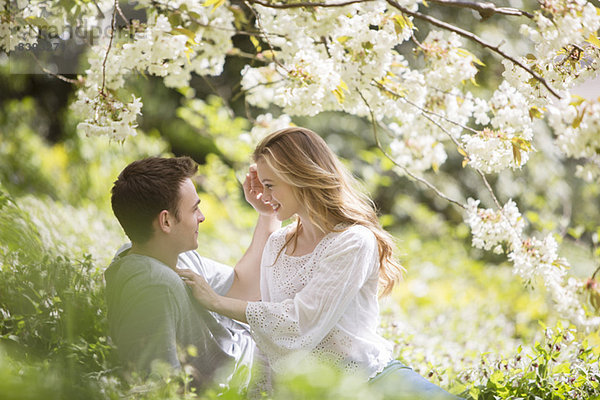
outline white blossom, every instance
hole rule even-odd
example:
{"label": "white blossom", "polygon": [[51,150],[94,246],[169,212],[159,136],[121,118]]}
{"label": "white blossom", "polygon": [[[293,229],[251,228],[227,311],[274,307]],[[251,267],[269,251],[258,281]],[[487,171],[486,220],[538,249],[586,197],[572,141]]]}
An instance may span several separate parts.
{"label": "white blossom", "polygon": [[276,118],[275,119],[271,113],[268,113],[257,116],[249,135],[252,145],[254,146],[268,134],[272,132],[292,126],[293,126],[290,116],[283,114]]}
{"label": "white blossom", "polygon": [[576,98],[574,99],[567,98],[553,106],[549,107],[549,121],[557,137],[556,141],[560,149],[568,156],[576,158],[597,157],[600,149],[600,103],[598,100],[594,102]]}
{"label": "white blossom", "polygon": [[466,224],[471,228],[472,236],[472,245],[477,248],[488,250],[493,250],[498,253],[513,247],[515,243],[519,243],[523,230],[525,226],[525,222],[520,213],[514,201],[510,200],[505,204],[501,210],[495,211],[491,209],[482,209],[478,207],[480,200],[476,200],[468,198],[465,219]]}

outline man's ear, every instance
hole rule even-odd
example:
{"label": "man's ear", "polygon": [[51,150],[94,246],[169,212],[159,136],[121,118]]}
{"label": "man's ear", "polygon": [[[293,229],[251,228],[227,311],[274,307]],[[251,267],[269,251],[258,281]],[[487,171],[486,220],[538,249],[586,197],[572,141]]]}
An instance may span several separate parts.
{"label": "man's ear", "polygon": [[158,227],[162,232],[166,233],[170,233],[173,224],[171,212],[170,214],[168,210],[162,210],[159,214],[156,219]]}

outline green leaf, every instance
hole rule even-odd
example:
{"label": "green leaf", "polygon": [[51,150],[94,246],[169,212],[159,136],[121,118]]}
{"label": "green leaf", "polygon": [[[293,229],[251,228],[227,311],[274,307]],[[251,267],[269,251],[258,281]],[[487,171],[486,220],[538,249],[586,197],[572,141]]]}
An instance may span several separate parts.
{"label": "green leaf", "polygon": [[525,151],[531,151],[532,147],[531,142],[523,138],[519,137],[514,137],[511,139],[511,143],[519,149]]}
{"label": "green leaf", "polygon": [[566,374],[570,373],[571,369],[570,368],[570,363],[568,362],[567,362],[554,366],[553,370],[552,368],[553,374]]}
{"label": "green leaf", "polygon": [[529,115],[531,119],[537,118],[540,119],[543,117],[543,110],[535,106],[532,106],[529,110]]}
{"label": "green leaf", "polygon": [[173,13],[168,16],[168,20],[172,27],[173,26],[180,26],[183,22],[181,15],[178,13]]}
{"label": "green leaf", "polygon": [[402,34],[405,28],[405,27],[409,27],[411,29],[415,29],[414,25],[410,19],[401,14],[397,14],[392,17],[394,24],[395,31],[398,35]]}
{"label": "green leaf", "polygon": [[41,17],[34,16],[30,16],[25,18],[26,23],[36,26],[43,29],[48,27],[49,29],[50,25],[46,19]]}
{"label": "green leaf", "polygon": [[254,35],[251,35],[249,36],[250,40],[255,48],[257,52],[259,52],[263,49],[262,48],[259,41]]}
{"label": "green leaf", "polygon": [[578,114],[577,116],[572,123],[571,126],[576,129],[581,123],[584,117],[586,108],[584,107]]}
{"label": "green leaf", "polygon": [[249,22],[244,12],[239,6],[231,5],[227,8],[233,13],[234,17],[234,23],[237,29],[241,30],[243,26],[248,24]]}
{"label": "green leaf", "polygon": [[517,165],[521,165],[521,159],[522,161],[521,154],[519,147],[513,143],[512,142],[512,146],[513,158],[514,160]]}
{"label": "green leaf", "polygon": [[348,87],[346,83],[342,80],[340,80],[340,84],[335,88],[337,89],[332,90],[332,92],[335,96],[338,102],[341,104],[344,102],[345,98],[345,91],[348,91]]}
{"label": "green leaf", "polygon": [[581,225],[579,225],[573,228],[569,228],[567,232],[571,236],[575,239],[579,239],[585,231],[585,227]]}
{"label": "green leaf", "polygon": [[595,46],[596,47],[600,48],[600,39],[597,37],[592,33],[590,33],[590,35],[588,39],[585,41]]}
{"label": "green leaf", "polygon": [[179,27],[176,27],[170,32],[175,35],[178,34],[182,34],[188,37],[188,41],[192,43],[192,44],[196,44],[195,37],[196,37],[196,33],[188,29]]}
{"label": "green leaf", "polygon": [[352,37],[348,36],[339,36],[336,40],[341,44],[343,44]]}
{"label": "green leaf", "polygon": [[225,0],[206,0],[203,6],[208,7],[212,6],[213,7],[211,11],[211,12],[215,12],[214,11],[225,3]]}
{"label": "green leaf", "polygon": [[461,48],[456,48],[457,52],[462,56],[466,58],[471,58],[473,62],[481,66],[485,66],[486,65],[473,54],[465,49]]}
{"label": "green leaf", "polygon": [[574,106],[576,107],[583,103],[585,100],[586,99],[578,95],[573,95],[571,96],[573,100],[568,104]]}

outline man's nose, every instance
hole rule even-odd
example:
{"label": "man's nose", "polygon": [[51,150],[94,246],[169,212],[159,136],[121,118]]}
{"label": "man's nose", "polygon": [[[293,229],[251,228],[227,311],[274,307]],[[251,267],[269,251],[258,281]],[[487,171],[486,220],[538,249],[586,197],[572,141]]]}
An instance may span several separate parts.
{"label": "man's nose", "polygon": [[199,212],[198,219],[198,223],[201,223],[205,221],[205,217],[202,212]]}

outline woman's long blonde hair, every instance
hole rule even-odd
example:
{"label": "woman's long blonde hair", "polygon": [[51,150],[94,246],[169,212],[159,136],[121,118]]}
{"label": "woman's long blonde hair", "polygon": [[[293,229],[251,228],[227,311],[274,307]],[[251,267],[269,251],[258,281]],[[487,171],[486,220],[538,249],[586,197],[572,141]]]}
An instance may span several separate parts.
{"label": "woman's long blonde hair", "polygon": [[[381,295],[388,295],[402,274],[403,268],[393,257],[394,242],[392,236],[382,228],[378,220],[373,201],[358,188],[358,183],[333,153],[321,137],[309,129],[298,127],[292,127],[273,132],[261,141],[253,153],[254,161],[264,160],[280,179],[293,187],[296,197],[306,208],[309,220],[324,233],[336,231],[335,226],[341,223],[346,223],[362,225],[370,229],[375,236],[378,244],[380,266],[379,270]],[[297,228],[285,244],[296,242],[301,226],[299,219]]]}

